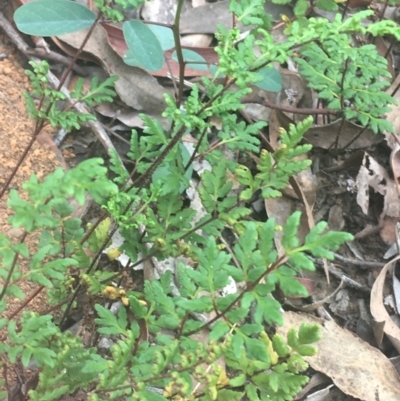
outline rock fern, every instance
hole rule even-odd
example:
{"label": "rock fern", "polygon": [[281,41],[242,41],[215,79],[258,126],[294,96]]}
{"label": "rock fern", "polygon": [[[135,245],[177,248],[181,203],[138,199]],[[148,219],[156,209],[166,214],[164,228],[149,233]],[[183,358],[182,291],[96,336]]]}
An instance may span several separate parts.
{"label": "rock fern", "polygon": [[[316,268],[310,257],[333,259],[334,250],[353,237],[346,233],[326,231],[326,223],[317,223],[301,243],[298,234],[301,214],[295,212],[281,228],[272,218],[258,222],[252,218],[249,201],[256,196],[268,198],[281,196],[291,177],[310,166],[311,161],[306,158],[311,146],[302,143],[303,136],[312,123],[311,117],[281,132],[277,149],[264,149],[258,133],[266,127],[265,122],[245,123],[236,112],[243,108],[242,97],[269,75],[273,63],[284,63],[295,56],[301,72],[328,107],[377,131],[390,128],[382,117],[392,99],[383,93],[385,62],[369,45],[350,47],[351,33],[400,36],[400,29],[389,22],[380,22],[364,27],[361,23],[371,12],[357,13],[343,21],[339,15],[332,23],[322,18],[304,18],[309,2],[298,0],[294,8],[298,19],[286,26],[286,41],[277,44],[269,32],[270,18],[264,11],[263,0],[230,1],[230,10],[239,22],[252,26],[252,31],[238,45],[239,30],[219,27],[217,31],[219,63],[212,78],[203,77],[191,90],[186,99],[167,96],[164,114],[170,128],[145,115],[141,116],[145,128],[140,132],[132,131],[128,155],[134,170],[128,173],[115,151],[110,151],[110,171],[100,159],[87,160],[67,172],[58,169],[41,181],[34,175],[23,186],[26,197],[11,189],[8,204],[13,213],[8,222],[15,228],[22,228],[25,233],[19,241],[0,234],[0,327],[8,332],[8,340],[0,344],[1,359],[34,370],[38,376],[38,385],[29,391],[30,400],[56,400],[67,394],[75,400],[82,395],[90,401],[111,400],[144,401],[189,400],[291,400],[308,379],[304,372],[308,366],[303,357],[312,355],[317,351],[314,345],[320,338],[318,326],[306,325],[290,330],[286,338],[272,332],[273,325],[282,324],[284,317],[280,303],[271,295],[278,287],[285,296],[308,294],[296,278],[298,272]],[[55,105],[66,96],[48,86],[48,64],[33,64],[29,74],[36,96],[43,100],[38,110],[30,94],[26,96],[28,110],[41,127],[47,122],[70,130],[95,117],[73,113],[71,106],[61,110]],[[49,304],[62,306],[62,313],[40,315],[26,311],[17,316],[5,313],[10,300],[26,299],[21,287],[22,280],[36,284],[46,293]],[[130,285],[129,271],[153,258],[158,261],[174,260],[173,271],[168,270],[157,279],[145,281],[142,290]],[[91,323],[94,333],[89,342],[62,329],[71,309],[78,306],[77,294],[84,294],[87,324]],[[102,83],[93,80],[87,92],[79,81],[72,95],[73,101],[83,101],[90,105],[109,100],[113,93],[111,86],[118,77],[112,77]],[[99,222],[87,224],[73,214],[72,200],[81,206],[89,195],[102,211]],[[198,178],[197,192],[203,211],[191,205],[185,194],[193,174],[193,161],[207,165]],[[124,240],[121,246],[106,250],[111,264],[124,253],[128,260],[114,269],[100,259],[117,230]],[[110,8],[111,1],[100,0],[95,2],[101,13],[116,21],[123,19],[123,14]],[[196,140],[196,154],[191,155],[181,138],[188,133]],[[26,246],[25,241],[27,233],[37,233],[38,241],[35,250]],[[317,7],[334,10],[338,5],[330,0],[317,0]],[[144,1],[118,0],[120,6],[138,6]],[[282,249],[275,250],[274,238],[282,230]],[[224,156],[228,150],[242,157],[229,160]],[[222,129],[215,131],[211,118],[221,121]],[[107,348],[99,348],[99,341],[111,345]],[[69,2],[59,0],[58,5],[68,7]],[[22,258],[29,268],[21,269]],[[221,240],[228,235],[229,243]]]}

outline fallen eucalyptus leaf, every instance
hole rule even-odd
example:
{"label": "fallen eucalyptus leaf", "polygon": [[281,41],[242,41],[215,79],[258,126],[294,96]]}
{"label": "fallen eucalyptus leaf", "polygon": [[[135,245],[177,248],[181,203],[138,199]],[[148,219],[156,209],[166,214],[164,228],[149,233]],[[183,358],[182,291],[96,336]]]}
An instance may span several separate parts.
{"label": "fallen eucalyptus leaf", "polygon": [[299,327],[302,323],[321,324],[322,338],[317,344],[318,351],[315,356],[305,358],[312,368],[330,377],[338,388],[345,393],[363,401],[398,401],[400,397],[400,380],[395,368],[385,355],[359,338],[353,333],[340,327],[332,321],[323,321],[312,316],[300,313],[286,312],[284,316],[284,327],[278,327],[277,332],[285,336],[292,327]]}

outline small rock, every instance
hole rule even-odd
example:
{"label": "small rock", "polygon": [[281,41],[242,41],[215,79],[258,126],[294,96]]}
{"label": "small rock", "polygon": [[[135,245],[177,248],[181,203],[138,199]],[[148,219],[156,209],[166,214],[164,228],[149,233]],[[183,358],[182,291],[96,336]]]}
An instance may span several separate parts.
{"label": "small rock", "polygon": [[330,230],[341,231],[345,225],[345,222],[343,216],[343,211],[341,206],[339,205],[335,205],[330,209],[328,221],[329,226]]}
{"label": "small rock", "polygon": [[9,230],[8,229],[7,235],[11,237],[16,239],[20,239],[24,233],[24,230],[21,228],[13,228]]}

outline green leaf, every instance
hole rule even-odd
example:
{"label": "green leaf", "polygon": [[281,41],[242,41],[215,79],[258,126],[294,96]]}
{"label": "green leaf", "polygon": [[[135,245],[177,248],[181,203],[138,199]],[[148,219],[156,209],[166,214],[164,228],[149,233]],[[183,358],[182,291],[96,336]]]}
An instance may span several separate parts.
{"label": "green leaf", "polygon": [[243,373],[235,377],[230,379],[229,381],[229,385],[233,387],[239,387],[245,384],[245,383],[247,379],[246,375]]}
{"label": "green leaf", "polygon": [[22,300],[25,298],[25,295],[21,288],[16,284],[14,284],[8,286],[6,292],[7,296],[12,296]]}
{"label": "green leaf", "polygon": [[72,1],[66,0],[38,0],[25,4],[16,10],[14,15],[14,19],[19,30],[25,34],[39,36],[56,36],[81,30],[88,28],[94,23],[96,16],[92,11],[82,5]]}
{"label": "green leaf", "polygon": [[317,353],[317,349],[315,346],[307,345],[301,345],[297,347],[296,350],[301,356],[312,356],[316,354]]}
{"label": "green leaf", "polygon": [[292,328],[288,331],[287,336],[287,341],[289,346],[293,348],[295,348],[297,347],[299,343],[297,330],[294,328]]}
{"label": "green leaf", "polygon": [[235,391],[228,389],[222,389],[218,391],[218,401],[240,401],[242,398],[244,393],[242,392]]}
{"label": "green leaf", "polygon": [[301,252],[297,252],[290,255],[289,259],[289,263],[295,268],[298,270],[306,270],[313,271],[315,270],[315,266],[312,260],[305,255],[305,254]]}
{"label": "green leaf", "polygon": [[[191,50],[186,49],[182,49],[182,55],[187,67],[197,70],[202,71],[206,71],[208,70],[208,66],[205,59],[199,54]],[[172,55],[172,57],[175,61],[179,61],[175,50]]]}
{"label": "green leaf", "polygon": [[246,335],[247,336],[251,336],[255,334],[259,334],[262,330],[263,332],[263,325],[254,323],[255,324],[245,323],[240,327],[240,331]]}
{"label": "green leaf", "polygon": [[266,264],[267,265],[275,262],[277,257],[277,253],[274,248],[275,226],[275,218],[269,218],[262,226],[260,233],[260,240],[259,238],[260,246],[260,251],[263,257]]}
{"label": "green leaf", "polygon": [[[261,324],[264,319],[268,324],[274,323],[282,325],[283,321],[282,313],[280,311],[281,306],[278,301],[275,300],[269,296],[264,296],[260,297],[257,297],[257,302],[256,309],[254,315],[254,320],[256,324]],[[256,285],[256,289],[261,286],[262,284]]]}
{"label": "green leaf", "polygon": [[7,351],[10,362],[13,364],[16,362],[16,359],[24,350],[22,345],[18,345],[8,349]]}
{"label": "green leaf", "polygon": [[232,343],[231,348],[235,358],[239,359],[241,355],[243,350],[244,340],[243,336],[237,334],[232,337]]}
{"label": "green leaf", "polygon": [[262,78],[262,81],[256,82],[255,85],[260,88],[272,92],[280,92],[282,88],[282,77],[279,71],[272,67],[265,67],[260,70],[256,73],[259,78]]}
{"label": "green leaf", "polygon": [[338,4],[333,0],[316,0],[316,6],[321,9],[325,11],[334,11],[338,10]]}
{"label": "green leaf", "polygon": [[153,183],[160,179],[163,185],[162,195],[166,195],[177,190],[181,193],[188,187],[188,183],[193,174],[193,166],[191,165],[184,171],[180,168],[179,163],[184,167],[190,161],[191,155],[187,148],[181,143],[178,144],[176,152],[178,153],[174,159],[170,161],[164,161],[155,171],[152,176]]}
{"label": "green leaf", "polygon": [[297,0],[296,4],[293,11],[294,11],[294,14],[298,17],[304,16],[308,8],[308,6],[309,4],[307,0]]}
{"label": "green leaf", "polygon": [[143,390],[135,394],[138,398],[136,398],[145,401],[169,401],[161,395],[154,391],[150,391],[146,389]]}
{"label": "green leaf", "polygon": [[8,318],[1,318],[0,321],[0,330],[7,325],[8,321],[9,321]]}
{"label": "green leaf", "polygon": [[126,310],[122,306],[118,312],[118,318],[109,310],[96,303],[95,308],[99,317],[94,320],[100,327],[96,330],[100,333],[110,335],[125,334],[126,326],[127,325]]}
{"label": "green leaf", "polygon": [[260,401],[259,397],[258,396],[257,388],[256,386],[252,384],[249,384],[245,386],[245,392],[250,401]]}
{"label": "green leaf", "polygon": [[298,333],[299,343],[302,344],[309,344],[314,343],[320,340],[322,336],[321,335],[321,330],[319,325],[313,324],[309,324],[303,323],[300,327]]}
{"label": "green leaf", "polygon": [[228,324],[224,321],[217,321],[212,328],[212,329],[209,336],[210,340],[212,340],[216,341],[222,337],[229,332],[230,328]]}
{"label": "green leaf", "polygon": [[178,306],[188,311],[193,312],[200,312],[198,313],[206,312],[210,312],[212,309],[212,305],[211,298],[208,296],[204,296],[199,298],[188,300],[190,299],[181,299],[177,301],[176,300],[177,307]]}
{"label": "green leaf", "polygon": [[[36,364],[40,367],[46,366],[53,367],[55,364],[55,360],[57,356],[57,355],[53,350],[46,348],[35,348],[33,352],[33,357],[35,361]],[[28,365],[23,365],[26,366]]]}
{"label": "green leaf", "polygon": [[283,358],[289,355],[290,351],[290,349],[286,343],[284,338],[280,335],[279,334],[275,334],[272,339],[272,342],[274,350],[279,356],[279,357]]}
{"label": "green leaf", "polygon": [[299,282],[295,276],[296,272],[292,269],[291,269],[286,266],[280,266],[273,274],[278,281],[280,288],[286,296],[297,296],[308,297],[309,295],[304,285]]}
{"label": "green leaf", "polygon": [[123,30],[124,38],[129,49],[124,56],[124,62],[129,65],[143,68],[152,71],[157,71],[162,68],[164,61],[164,54],[160,44],[156,36],[150,28],[145,24],[138,20],[131,20],[123,24]]}
{"label": "green leaf", "polygon": [[288,218],[284,226],[283,231],[282,245],[287,251],[299,246],[299,240],[297,235],[298,229],[300,223],[301,213],[299,212],[295,212]]}
{"label": "green leaf", "polygon": [[141,319],[145,317],[147,313],[147,309],[146,306],[141,303],[140,302],[137,298],[132,295],[128,295],[129,301],[129,307],[133,314],[136,320],[137,319]]}
{"label": "green leaf", "polygon": [[293,373],[295,374],[299,374],[300,372],[304,372],[308,367],[308,363],[305,361],[301,355],[294,353],[296,354],[291,354],[288,360],[287,361],[288,370]]}
{"label": "green leaf", "polygon": [[147,24],[148,28],[150,28],[158,40],[160,44],[163,51],[169,50],[175,46],[175,43],[172,29],[163,26],[152,24]]}
{"label": "green leaf", "polygon": [[253,338],[245,337],[246,352],[249,358],[268,363],[270,363],[270,358],[268,354],[267,349],[264,343],[261,341],[257,339]]}

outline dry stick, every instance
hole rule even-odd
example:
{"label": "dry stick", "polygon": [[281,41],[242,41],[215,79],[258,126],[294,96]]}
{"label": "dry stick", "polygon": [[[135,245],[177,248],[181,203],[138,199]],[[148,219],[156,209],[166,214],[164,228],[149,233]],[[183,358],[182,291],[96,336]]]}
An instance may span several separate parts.
{"label": "dry stick", "polygon": [[380,268],[385,267],[386,263],[379,262],[375,262],[359,260],[351,258],[347,258],[340,255],[336,253],[333,253],[334,257],[340,261],[343,262],[353,265],[359,266],[365,269],[369,268],[373,269],[374,268]]}

